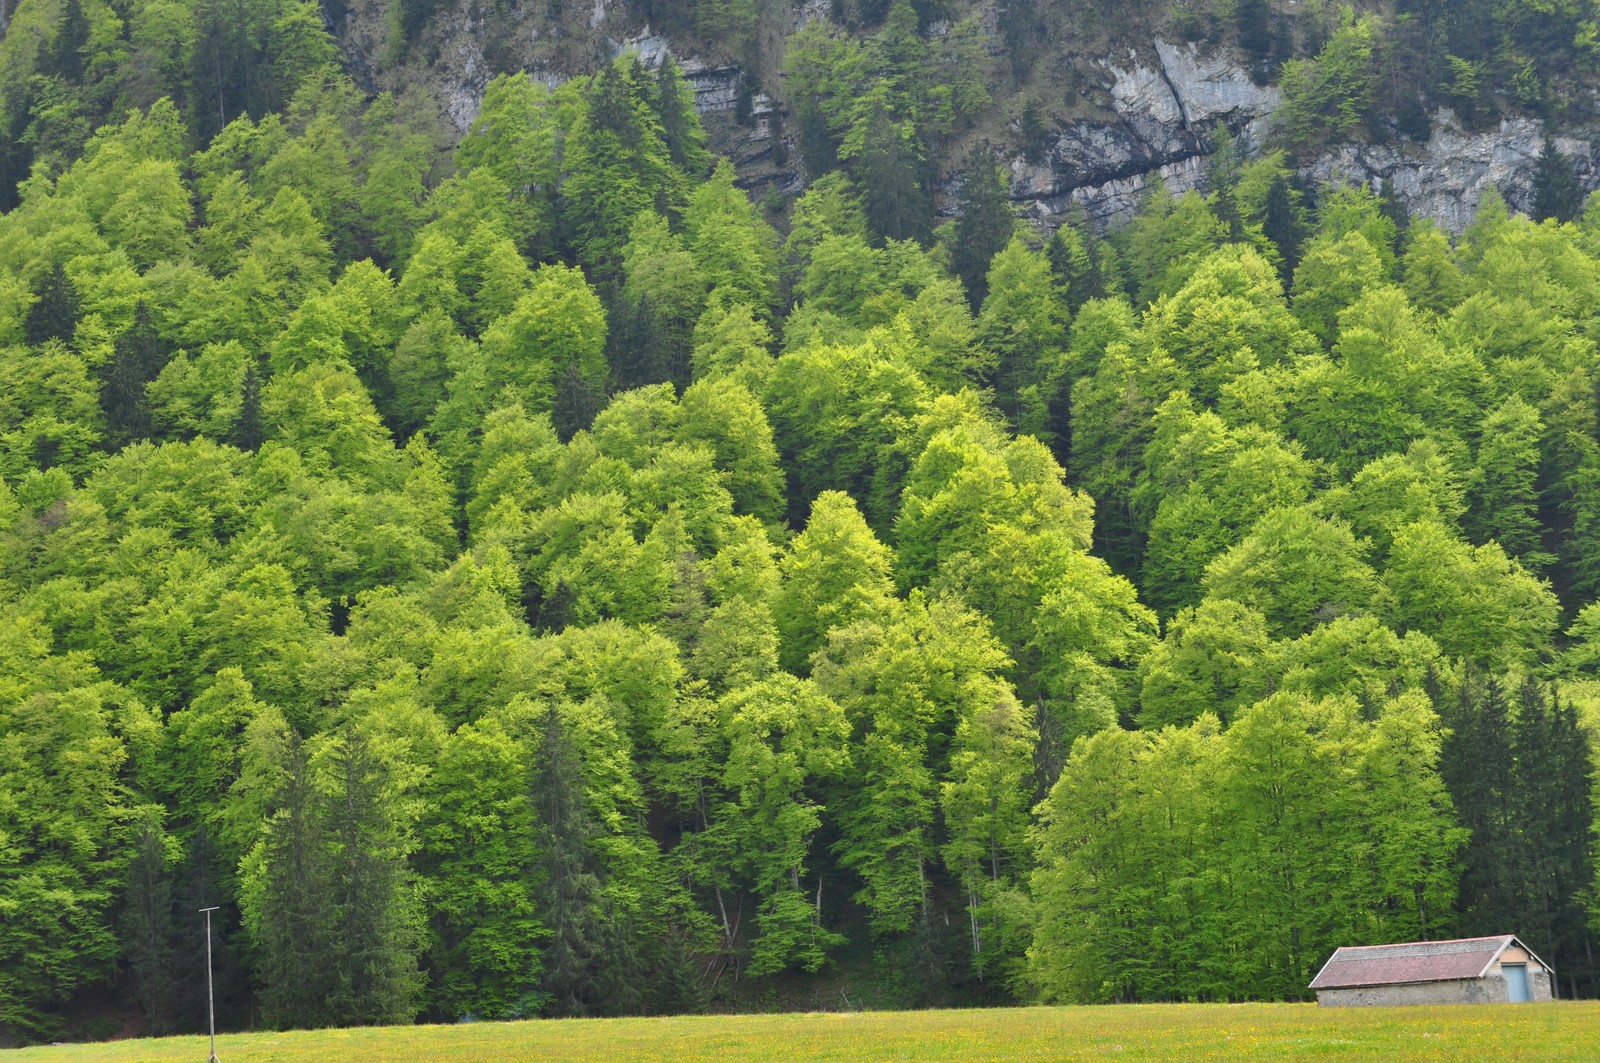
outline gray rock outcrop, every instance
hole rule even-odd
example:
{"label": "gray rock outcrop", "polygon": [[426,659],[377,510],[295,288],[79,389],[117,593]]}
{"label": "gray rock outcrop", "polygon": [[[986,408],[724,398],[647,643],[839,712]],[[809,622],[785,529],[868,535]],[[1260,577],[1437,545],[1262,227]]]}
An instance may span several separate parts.
{"label": "gray rock outcrop", "polygon": [[[1153,60],[1130,53],[1130,63],[1106,62],[1113,121],[1075,123],[1060,131],[1044,160],[1033,164],[1020,157],[1010,162],[1012,198],[1027,213],[1047,223],[1059,221],[1075,204],[1100,225],[1129,216],[1157,174],[1176,195],[1200,185],[1216,122],[1222,122],[1247,145],[1262,143],[1280,99],[1276,89],[1252,84],[1247,71],[1224,56],[1201,54],[1191,46],[1178,46],[1156,39]],[[1493,184],[1513,208],[1526,211],[1532,206],[1532,169],[1546,133],[1542,122],[1528,117],[1508,118],[1492,129],[1469,132],[1446,110],[1434,115],[1432,137],[1425,143],[1345,144],[1332,149],[1302,168],[1301,176],[1313,185],[1328,181],[1362,182],[1376,189],[1387,180],[1413,213],[1433,219],[1455,233],[1470,223],[1485,190]],[[1577,130],[1555,138],[1556,147],[1571,160],[1585,190],[1600,184],[1600,156],[1595,147],[1600,130]]]}

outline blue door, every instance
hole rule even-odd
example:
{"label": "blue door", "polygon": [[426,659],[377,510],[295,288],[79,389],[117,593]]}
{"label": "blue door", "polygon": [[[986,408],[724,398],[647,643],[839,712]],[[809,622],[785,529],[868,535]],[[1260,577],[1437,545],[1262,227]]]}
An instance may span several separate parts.
{"label": "blue door", "polygon": [[1501,970],[1506,980],[1508,991],[1508,1000],[1513,1003],[1526,1002],[1530,1000],[1526,964],[1503,964]]}

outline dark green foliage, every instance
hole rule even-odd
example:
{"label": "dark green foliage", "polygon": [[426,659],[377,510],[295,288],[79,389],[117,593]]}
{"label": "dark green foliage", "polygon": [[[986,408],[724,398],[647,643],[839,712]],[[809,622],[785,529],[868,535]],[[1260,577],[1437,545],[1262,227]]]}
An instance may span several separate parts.
{"label": "dark green foliage", "polygon": [[1595,992],[1594,933],[1580,914],[1595,871],[1585,825],[1593,822],[1590,739],[1578,726],[1575,712],[1531,680],[1523,681],[1513,704],[1500,680],[1468,676],[1446,699],[1449,733],[1441,755],[1440,772],[1471,835],[1464,856],[1458,903],[1463,934],[1491,934],[1490,926],[1517,926],[1532,948],[1555,967],[1567,996],[1591,995]]}
{"label": "dark green foliage", "polygon": [[380,1024],[408,1021],[415,1015],[420,981],[417,967],[418,927],[403,839],[397,831],[389,771],[359,731],[349,730],[331,739],[325,769],[314,768],[301,741],[291,741],[276,813],[266,834],[259,915],[262,946],[262,1002],[266,1020],[277,1028]]}
{"label": "dark green foliage", "polygon": [[974,312],[980,307],[987,292],[987,276],[991,260],[1009,241],[1015,226],[1015,218],[1010,206],[1009,191],[997,158],[991,148],[979,147],[969,156],[966,181],[961,195],[951,255],[951,268],[964,285]]}
{"label": "dark green foliage", "polygon": [[53,339],[69,342],[72,338],[80,315],[79,302],[75,287],[61,265],[57,264],[48,273],[35,301],[29,309],[24,328],[24,341],[31,345],[39,345]]}
{"label": "dark green foliage", "polygon": [[865,127],[864,144],[854,169],[860,188],[868,224],[879,240],[912,240],[926,242],[931,232],[932,207],[921,177],[923,162],[921,145],[913,126],[894,117],[882,101],[875,104]]}
{"label": "dark green foliage", "polygon": [[1574,220],[1583,208],[1583,191],[1573,171],[1571,161],[1558,150],[1553,141],[1547,137],[1536,160],[1533,175],[1533,193],[1532,218],[1539,221],[1550,219],[1565,222]]}
{"label": "dark green foliage", "polygon": [[156,332],[148,307],[142,301],[136,308],[133,325],[117,338],[101,385],[100,402],[105,415],[107,444],[115,449],[149,436],[151,428],[146,388],[168,361],[169,351]]}
{"label": "dark green foliage", "polygon": [[84,67],[82,51],[89,39],[90,25],[80,0],[67,0],[56,28],[56,35],[52,47],[52,72],[71,84],[82,80]]}
{"label": "dark green foliage", "polygon": [[542,887],[538,916],[548,935],[542,951],[544,971],[540,989],[550,998],[549,1014],[561,1016],[636,1014],[644,1001],[643,971],[625,918],[616,910],[605,890],[606,871],[595,849],[601,832],[586,798],[583,765],[557,709],[552,707],[543,716],[529,784],[535,807],[538,871]]}
{"label": "dark green foliage", "polygon": [[329,1003],[336,990],[335,943],[329,917],[331,859],[322,842],[325,826],[305,745],[296,740],[289,750],[283,782],[276,797],[277,808],[266,834],[260,924],[254,933],[262,949],[258,972],[262,982],[260,993],[264,1020],[275,1028],[318,1027],[339,1021]]}
{"label": "dark green foliage", "polygon": [[153,1034],[160,1035],[177,1030],[178,960],[175,944],[176,932],[173,856],[157,816],[147,813],[133,834],[133,855],[128,868],[127,898],[119,923],[123,954],[135,994]]}

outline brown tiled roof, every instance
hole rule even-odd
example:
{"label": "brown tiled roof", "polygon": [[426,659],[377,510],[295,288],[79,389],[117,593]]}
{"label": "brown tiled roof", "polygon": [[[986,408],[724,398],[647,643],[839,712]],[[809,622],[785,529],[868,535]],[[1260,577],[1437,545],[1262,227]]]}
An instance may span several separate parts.
{"label": "brown tiled roof", "polygon": [[1363,947],[1342,947],[1336,950],[1308,988],[1312,990],[1461,979],[1479,978],[1499,953],[1515,939],[1512,934],[1490,937]]}

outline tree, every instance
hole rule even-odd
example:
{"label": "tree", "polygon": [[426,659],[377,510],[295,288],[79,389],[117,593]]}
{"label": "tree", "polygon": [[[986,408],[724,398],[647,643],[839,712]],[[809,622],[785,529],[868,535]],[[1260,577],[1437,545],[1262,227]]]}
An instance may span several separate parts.
{"label": "tree", "polygon": [[166,363],[170,352],[156,332],[148,306],[141,301],[136,310],[134,324],[117,338],[101,389],[101,405],[105,415],[107,430],[107,444],[114,449],[151,435],[150,409],[145,389],[155,380]]}
{"label": "tree", "polygon": [[1268,686],[1265,665],[1270,643],[1265,617],[1253,609],[1226,598],[1208,598],[1199,605],[1182,610],[1168,622],[1165,636],[1143,660],[1139,720],[1140,727],[1151,731],[1167,725],[1185,725],[1208,711],[1225,723],[1265,692]]}
{"label": "tree", "polygon": [[778,235],[757,213],[746,194],[734,184],[734,169],[725,159],[690,196],[683,215],[685,243],[711,290],[732,301],[744,303],[764,316],[775,304],[778,292]]}
{"label": "tree", "polygon": [[52,339],[70,343],[80,315],[80,302],[74,285],[62,266],[57,264],[48,272],[36,298],[28,308],[23,338],[29,346],[39,346]]}
{"label": "tree", "polygon": [[1464,521],[1471,537],[1483,541],[1496,541],[1511,556],[1536,572],[1554,559],[1541,550],[1538,483],[1540,456],[1538,442],[1544,427],[1537,410],[1514,394],[1498,407],[1486,414],[1482,425],[1472,505]]}
{"label": "tree", "polygon": [[1376,80],[1373,58],[1377,19],[1370,15],[1359,17],[1346,7],[1341,23],[1315,58],[1286,61],[1279,75],[1284,101],[1277,116],[1279,132],[1287,144],[1305,154],[1328,143],[1347,137],[1357,129],[1373,103]]}
{"label": "tree", "polygon": [[1561,222],[1574,221],[1582,209],[1584,196],[1582,188],[1573,172],[1571,161],[1558,150],[1553,140],[1547,136],[1536,159],[1532,178],[1533,190],[1532,218],[1536,221],[1551,219]]}
{"label": "tree", "polygon": [[578,269],[561,265],[548,265],[535,270],[532,285],[510,313],[495,323],[483,337],[481,354],[488,386],[508,402],[520,402],[528,410],[553,413],[558,429],[566,436],[587,424],[604,393],[608,372],[604,356],[606,328],[603,306]]}
{"label": "tree", "polygon": [[1399,630],[1418,630],[1432,637],[1445,653],[1494,668],[1530,664],[1544,654],[1557,626],[1557,602],[1547,585],[1526,571],[1494,542],[1473,548],[1433,521],[1419,521],[1396,532],[1383,580],[1391,598],[1392,621]]}
{"label": "tree", "polygon": [[720,818],[732,834],[730,846],[760,900],[749,968],[752,974],[771,974],[793,967],[815,972],[845,939],[822,926],[823,894],[820,877],[814,891],[802,881],[809,869],[812,841],[821,824],[822,807],[817,799],[819,784],[835,776],[845,764],[843,741],[849,730],[840,708],[808,681],[781,674],[724,697],[717,709],[729,745],[722,782],[730,797]]}
{"label": "tree", "polygon": [[982,306],[987,293],[990,262],[1011,240],[1015,222],[1004,175],[994,151],[986,146],[979,146],[968,156],[966,180],[962,187],[951,253],[951,269],[962,282],[974,313]]}
{"label": "tree", "polygon": [[854,175],[862,190],[863,205],[867,221],[878,240],[912,240],[925,244],[930,236],[932,207],[920,173],[924,162],[922,146],[913,124],[894,114],[880,94],[872,97],[859,148],[852,158]]}
{"label": "tree", "polygon": [[774,603],[774,617],[784,638],[780,658],[787,670],[803,674],[811,656],[822,645],[828,629],[871,617],[888,607],[891,597],[891,553],[874,536],[851,498],[841,492],[831,491],[818,495],[805,530],[795,538],[780,564],[783,580]]}
{"label": "tree", "polygon": [[640,1000],[638,960],[626,926],[604,891],[607,871],[596,850],[602,832],[588,797],[583,759],[559,710],[553,705],[544,711],[528,784],[536,809],[537,874],[544,887],[537,920],[549,931],[541,952],[544,973],[539,988],[549,999],[548,1012],[557,1015],[618,1014],[637,1010]]}
{"label": "tree", "polygon": [[1364,547],[1342,520],[1321,518],[1308,506],[1277,509],[1264,516],[1242,542],[1207,565],[1203,584],[1208,597],[1230,598],[1260,611],[1274,636],[1297,635],[1338,616],[1366,609],[1378,587],[1375,575],[1364,559]]}
{"label": "tree", "polygon": [[986,295],[977,322],[980,339],[998,357],[993,382],[997,406],[1018,429],[1039,436],[1050,432],[1050,407],[1062,373],[1068,325],[1057,296],[1048,260],[1040,253],[1030,250],[1019,236],[1014,236],[995,257],[986,272]]}

